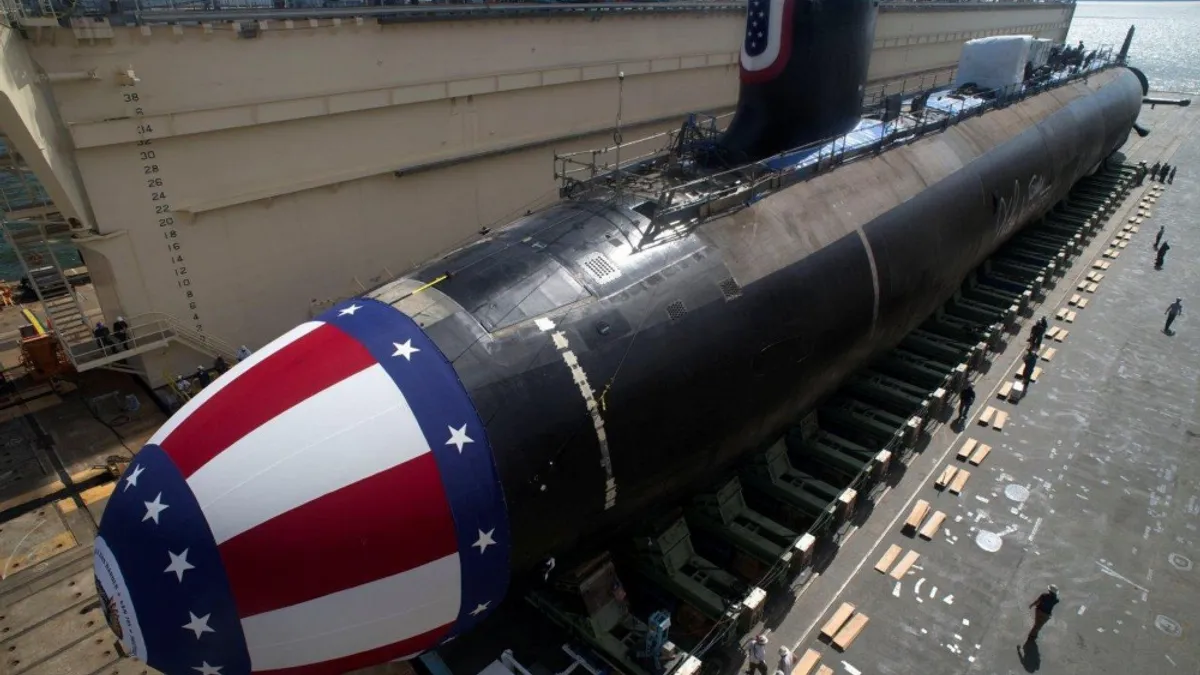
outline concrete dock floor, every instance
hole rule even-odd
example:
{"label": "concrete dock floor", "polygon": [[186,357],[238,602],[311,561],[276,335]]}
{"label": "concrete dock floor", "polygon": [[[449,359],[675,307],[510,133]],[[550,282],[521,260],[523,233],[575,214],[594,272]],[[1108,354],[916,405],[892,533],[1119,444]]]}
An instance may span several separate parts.
{"label": "concrete dock floor", "polygon": [[[993,394],[1011,375],[1023,337],[1013,340],[977,384],[977,414],[990,404],[1011,413],[1003,432],[970,423],[964,431],[943,427],[828,566],[800,590],[798,600],[768,621],[772,655],[779,645],[817,650],[834,673],[1017,673],[1200,672],[1200,641],[1192,634],[1200,622],[1197,517],[1200,512],[1200,466],[1196,402],[1200,376],[1200,326],[1190,315],[1200,312],[1200,227],[1191,216],[1200,206],[1200,146],[1195,136],[1200,110],[1147,106],[1140,121],[1154,131],[1147,139],[1133,138],[1125,150],[1130,159],[1179,163],[1181,170],[1083,308],[1028,395],[1018,405],[999,401]],[[121,658],[96,604],[91,568],[91,542],[111,483],[86,489],[69,480],[112,454],[129,454],[163,421],[145,399],[138,419],[120,421],[116,434],[93,416],[81,401],[112,389],[136,392],[125,376],[107,376],[56,403],[0,425],[0,477],[17,465],[26,477],[0,484],[0,673],[15,675],[153,675],[153,670]],[[514,597],[507,624],[458,640],[445,654],[452,669],[469,675],[509,646],[521,660],[526,643],[558,644],[547,624]],[[994,446],[958,497],[933,490],[932,481],[968,437]],[[1053,317],[1126,219],[1122,209],[1037,311]],[[842,654],[818,638],[819,627],[845,601],[870,618],[857,639]],[[1022,644],[1032,618],[1027,606],[1049,582],[1060,586],[1062,601],[1035,646]],[[913,504],[922,499],[947,516],[939,532],[929,541],[899,531]],[[894,544],[921,557],[899,582],[874,570],[875,563]],[[1172,247],[1162,272],[1152,270],[1151,242],[1160,225]],[[1164,309],[1176,297],[1184,297],[1185,313],[1171,336],[1161,333]],[[66,474],[66,491],[53,499],[35,497]],[[408,671],[394,664],[369,670],[377,674]],[[1137,206],[1136,191],[1123,210]]]}

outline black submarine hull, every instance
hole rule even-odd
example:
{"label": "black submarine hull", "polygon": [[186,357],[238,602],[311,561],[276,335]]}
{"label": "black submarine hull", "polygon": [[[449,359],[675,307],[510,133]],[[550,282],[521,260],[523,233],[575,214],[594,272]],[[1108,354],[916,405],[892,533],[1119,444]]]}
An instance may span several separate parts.
{"label": "black submarine hull", "polygon": [[[749,452],[775,440],[850,374],[899,342],[954,293],[968,273],[1024,225],[1040,216],[1127,140],[1142,100],[1137,78],[1125,68],[1116,68],[952,127],[944,133],[796,185],[735,214],[701,225],[691,234],[634,255],[624,237],[640,217],[630,210],[601,203],[564,204],[539,213],[368,297],[399,297],[450,272],[450,278],[394,304],[421,321],[426,332],[452,362],[486,425],[508,504],[514,573],[591,536],[635,521],[652,506],[687,496]],[[590,268],[598,264],[620,274],[601,282]],[[566,277],[588,290],[572,296]]]}

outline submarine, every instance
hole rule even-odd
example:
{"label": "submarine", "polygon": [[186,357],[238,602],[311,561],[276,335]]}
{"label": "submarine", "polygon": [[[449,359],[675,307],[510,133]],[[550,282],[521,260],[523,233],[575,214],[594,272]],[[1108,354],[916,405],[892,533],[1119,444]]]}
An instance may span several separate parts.
{"label": "submarine", "polygon": [[969,272],[1026,224],[1040,216],[1128,140],[1145,94],[1137,74],[1122,62],[1077,64],[997,91],[966,82],[863,117],[863,95],[876,11],[873,0],[751,0],[741,56],[739,106],[726,132],[702,137],[687,156],[622,167],[561,201],[316,316],[263,347],[198,393],[140,448],[108,502],[95,544],[95,580],[107,620],[127,653],[168,675],[333,674],[421,654],[477,627],[503,602],[511,583],[538,571],[550,557],[613,535],[657,506],[684,498],[782,434],[855,371],[896,344],[956,291]]}

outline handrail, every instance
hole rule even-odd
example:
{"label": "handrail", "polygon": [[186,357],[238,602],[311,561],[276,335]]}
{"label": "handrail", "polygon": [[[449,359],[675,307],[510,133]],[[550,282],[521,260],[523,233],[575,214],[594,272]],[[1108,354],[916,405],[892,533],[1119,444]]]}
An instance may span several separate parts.
{"label": "handrail", "polygon": [[159,312],[148,312],[130,317],[125,341],[119,343],[115,335],[110,335],[111,345],[102,346],[92,339],[67,345],[71,359],[78,368],[101,361],[120,362],[119,355],[127,353],[134,355],[165,345],[172,341],[178,341],[200,351],[224,358],[229,364],[236,361],[237,349],[222,340],[190,328],[173,316]]}

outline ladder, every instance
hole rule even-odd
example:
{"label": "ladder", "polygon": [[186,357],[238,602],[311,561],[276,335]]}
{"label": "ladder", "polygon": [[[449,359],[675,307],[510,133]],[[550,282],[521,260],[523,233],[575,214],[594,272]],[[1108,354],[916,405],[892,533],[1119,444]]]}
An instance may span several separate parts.
{"label": "ladder", "polygon": [[[45,310],[51,329],[69,354],[74,346],[92,341],[92,332],[74,290],[70,285],[50,245],[46,223],[12,222],[5,220],[3,224],[4,236],[20,263],[23,272]],[[65,235],[70,231],[67,225],[63,224],[53,228]]]}

